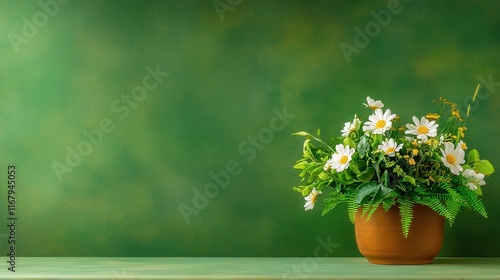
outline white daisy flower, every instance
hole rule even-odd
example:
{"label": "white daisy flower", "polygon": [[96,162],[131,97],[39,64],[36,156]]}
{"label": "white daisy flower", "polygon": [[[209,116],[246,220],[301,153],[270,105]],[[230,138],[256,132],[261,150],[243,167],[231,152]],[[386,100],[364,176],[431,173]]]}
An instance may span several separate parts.
{"label": "white daisy flower", "polygon": [[369,117],[369,121],[365,122],[365,124],[363,127],[363,131],[367,132],[368,131],[372,132],[374,134],[382,134],[384,133],[392,127],[392,121],[396,116],[396,114],[391,114],[391,109],[387,109],[384,113],[381,109],[376,109],[374,113],[375,114],[370,115]]}
{"label": "white daisy flower", "polygon": [[323,168],[326,171],[330,170],[331,168],[332,170],[333,162],[331,158],[329,159],[328,159]]}
{"label": "white daisy flower", "polygon": [[450,168],[450,171],[454,174],[459,176],[459,172],[463,170],[463,168],[461,164],[465,163],[464,157],[465,155],[464,151],[459,147],[455,148],[453,143],[448,142],[444,142],[444,151],[442,148],[440,149],[443,155],[441,159],[446,167]]}
{"label": "white daisy flower", "polygon": [[304,197],[304,198],[306,201],[305,206],[304,204],[305,211],[314,209],[313,208],[315,203],[316,203],[318,194],[320,194],[323,192],[317,191],[314,187],[313,189],[309,194],[308,196]]}
{"label": "white daisy flower", "polygon": [[325,165],[326,168],[328,164],[328,167],[332,169],[336,169],[337,172],[341,172],[348,168],[350,162],[355,151],[355,149],[353,148],[349,148],[349,146],[345,146],[341,144],[337,144],[335,148],[337,152],[332,155],[331,159],[329,159]]}
{"label": "white daisy flower", "polygon": [[376,101],[368,96],[367,99],[367,104],[363,103],[365,106],[371,108],[373,110],[380,109],[384,107],[384,104],[379,100]]}
{"label": "white daisy flower", "polygon": [[386,155],[391,156],[389,157],[394,157],[396,152],[400,152],[398,151],[402,148],[403,144],[399,144],[399,145],[393,140],[395,139],[390,138],[390,139],[382,141],[381,145],[378,146],[378,149],[384,151]]}
{"label": "white daisy flower", "polygon": [[437,127],[440,126],[434,122],[436,121],[430,121],[424,117],[422,117],[419,121],[417,117],[413,116],[413,118],[414,124],[408,124],[405,126],[409,129],[405,132],[408,134],[416,135],[418,139],[420,139],[424,141],[427,141],[428,137],[436,137],[437,135]]}
{"label": "white daisy flower", "polygon": [[485,185],[485,183],[484,179],[485,175],[481,173],[477,173],[472,169],[465,169],[467,170],[463,171],[462,175],[470,181],[467,184],[468,188],[472,190],[477,190],[477,187],[480,186]]}
{"label": "white daisy flower", "polygon": [[467,148],[467,147],[466,143],[461,140],[460,141],[458,144],[459,147],[461,147],[461,149],[465,151]]}
{"label": "white daisy flower", "polygon": [[344,124],[344,128],[341,131],[343,137],[347,137],[358,129],[361,122],[357,116],[356,114],[352,122],[347,122]]}

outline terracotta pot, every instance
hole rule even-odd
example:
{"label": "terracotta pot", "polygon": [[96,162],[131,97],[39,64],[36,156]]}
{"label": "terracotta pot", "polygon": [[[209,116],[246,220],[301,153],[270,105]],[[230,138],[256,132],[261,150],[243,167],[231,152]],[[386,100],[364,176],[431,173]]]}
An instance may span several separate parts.
{"label": "terracotta pot", "polygon": [[444,218],[429,208],[419,204],[415,204],[413,208],[413,218],[407,238],[404,238],[402,231],[401,218],[399,214],[399,207],[394,206],[386,213],[381,205],[366,222],[366,217],[361,217],[361,209],[356,213],[355,222],[355,232],[357,245],[360,252],[370,262],[376,264],[423,264],[430,263],[439,252],[441,248],[444,236]]}

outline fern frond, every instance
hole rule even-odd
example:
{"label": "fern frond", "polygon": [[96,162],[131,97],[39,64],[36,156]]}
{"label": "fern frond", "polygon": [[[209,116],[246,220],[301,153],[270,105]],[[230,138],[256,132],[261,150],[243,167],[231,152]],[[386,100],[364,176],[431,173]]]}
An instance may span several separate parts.
{"label": "fern frond", "polygon": [[425,197],[417,202],[417,203],[428,207],[439,214],[439,215],[443,216],[449,220],[451,218],[449,212],[447,208],[440,199],[429,197]]}
{"label": "fern frond", "polygon": [[428,197],[432,199],[435,199],[443,202],[448,200],[452,198],[451,197],[449,194],[439,193],[428,193]]}
{"label": "fern frond", "polygon": [[333,209],[338,205],[342,203],[348,202],[348,198],[344,195],[333,192],[332,191],[332,196],[324,200],[324,207],[322,212],[322,216],[326,215],[327,213]]}
{"label": "fern frond", "polygon": [[409,231],[410,226],[413,219],[413,202],[405,198],[398,200],[401,219],[402,229],[404,237],[407,238]]}
{"label": "fern frond", "polygon": [[385,213],[386,212],[396,204],[396,199],[397,193],[395,192],[391,192],[386,199],[383,200],[382,205],[384,209]]}
{"label": "fern frond", "polygon": [[368,221],[376,210],[380,207],[379,206],[382,202],[383,201],[378,201],[374,203],[371,207],[367,213],[367,215],[366,220]]}
{"label": "fern frond", "polygon": [[446,201],[446,207],[449,213],[449,215],[447,218],[449,222],[450,226],[452,226],[459,211],[460,211],[461,205],[461,204],[454,200],[450,200]]}
{"label": "fern frond", "polygon": [[358,210],[358,206],[355,201],[355,197],[353,194],[347,202],[348,208],[348,212],[349,220],[353,223],[354,223],[357,210]]}
{"label": "fern frond", "polygon": [[460,194],[454,189],[451,186],[447,185],[446,184],[445,189],[448,193],[451,196],[446,200],[453,200],[462,205],[466,205],[467,203],[463,198],[461,194]]}
{"label": "fern frond", "polygon": [[370,210],[371,206],[371,204],[364,204],[362,207],[362,217],[364,217],[366,213]]}
{"label": "fern frond", "polygon": [[463,194],[462,196],[463,198],[471,209],[477,212],[484,217],[487,218],[487,213],[483,203],[478,194],[475,192],[466,187],[461,187],[460,190]]}

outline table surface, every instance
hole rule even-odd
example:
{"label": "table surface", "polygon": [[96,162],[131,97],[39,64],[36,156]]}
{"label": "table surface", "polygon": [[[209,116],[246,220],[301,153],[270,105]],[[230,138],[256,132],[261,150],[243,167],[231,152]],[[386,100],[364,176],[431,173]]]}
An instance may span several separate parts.
{"label": "table surface", "polygon": [[2,268],[0,272],[0,279],[140,279],[291,279],[443,279],[500,279],[500,258],[436,258],[431,264],[423,265],[372,265],[363,258],[212,258],[119,258],[73,257],[69,258],[47,257],[17,257],[16,262],[16,273],[8,270],[7,258],[1,258]]}

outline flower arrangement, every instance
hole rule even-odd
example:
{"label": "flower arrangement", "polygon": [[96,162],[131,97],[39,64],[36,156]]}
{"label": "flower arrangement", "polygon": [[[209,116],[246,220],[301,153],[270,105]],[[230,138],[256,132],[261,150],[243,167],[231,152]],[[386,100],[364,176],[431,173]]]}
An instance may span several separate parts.
{"label": "flower arrangement", "polygon": [[[438,113],[430,113],[420,118],[414,116],[411,123],[402,126],[400,118],[389,109],[383,110],[384,104],[367,97],[366,107],[373,111],[365,122],[355,114],[352,122],[346,122],[339,137],[331,137],[327,143],[321,139],[319,128],[316,136],[303,131],[293,134],[306,137],[303,146],[303,157],[295,163],[294,169],[301,170],[300,176],[305,184],[294,188],[306,199],[305,210],[313,209],[319,195],[325,195],[323,215],[342,203],[347,203],[350,221],[354,222],[356,211],[361,210],[363,215],[368,219],[381,204],[386,212],[392,207],[399,207],[402,225],[402,234],[407,237],[412,219],[412,209],[414,204],[421,204],[427,206],[447,219],[451,226],[462,207],[472,209],[487,218],[487,213],[481,200],[481,186],[485,185],[485,177],[493,173],[494,169],[488,160],[480,159],[477,149],[469,149],[464,141],[467,119],[470,113],[470,103],[467,110],[466,117],[462,118],[456,104],[442,98],[435,101],[439,109]],[[479,86],[477,86],[471,104],[475,101]]]}

